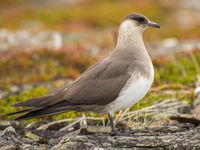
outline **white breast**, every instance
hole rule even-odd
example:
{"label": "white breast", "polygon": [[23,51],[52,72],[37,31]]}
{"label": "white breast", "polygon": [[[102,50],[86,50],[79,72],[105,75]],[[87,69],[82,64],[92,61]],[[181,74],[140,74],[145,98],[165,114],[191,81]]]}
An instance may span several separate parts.
{"label": "white breast", "polygon": [[149,90],[152,84],[154,76],[154,74],[153,69],[150,78],[140,77],[136,80],[130,79],[130,81],[125,89],[123,90],[122,91],[119,96],[110,106],[111,106],[109,112],[110,113],[114,113],[120,110],[128,108],[135,104],[143,98]]}

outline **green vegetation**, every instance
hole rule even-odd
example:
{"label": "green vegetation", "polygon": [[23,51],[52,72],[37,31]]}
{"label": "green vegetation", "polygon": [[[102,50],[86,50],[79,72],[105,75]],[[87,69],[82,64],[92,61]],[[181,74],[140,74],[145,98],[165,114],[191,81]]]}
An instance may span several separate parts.
{"label": "green vegetation", "polygon": [[196,80],[196,75],[199,74],[200,68],[199,70],[200,60],[200,53],[197,49],[196,51],[190,52],[181,52],[174,55],[174,59],[169,60],[165,60],[165,58],[158,58],[154,60],[155,72],[156,73],[155,78],[154,86],[157,86],[168,83],[175,84],[181,84],[186,85],[190,87],[193,87]]}

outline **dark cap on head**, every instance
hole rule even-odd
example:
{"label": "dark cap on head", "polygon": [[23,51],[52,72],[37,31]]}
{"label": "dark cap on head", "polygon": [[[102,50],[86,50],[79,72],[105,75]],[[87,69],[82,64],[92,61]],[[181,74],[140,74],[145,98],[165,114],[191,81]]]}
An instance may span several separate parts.
{"label": "dark cap on head", "polygon": [[153,27],[160,28],[160,27],[157,23],[151,22],[148,18],[143,15],[136,13],[131,13],[127,15],[124,19],[125,20],[131,20],[136,21],[140,24],[144,24],[145,26],[145,24],[149,26],[149,27]]}

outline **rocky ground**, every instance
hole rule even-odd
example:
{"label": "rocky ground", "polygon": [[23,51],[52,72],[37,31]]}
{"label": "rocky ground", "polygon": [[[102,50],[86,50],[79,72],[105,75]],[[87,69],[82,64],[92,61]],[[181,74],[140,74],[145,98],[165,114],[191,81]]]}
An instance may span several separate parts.
{"label": "rocky ground", "polygon": [[[60,131],[57,129],[39,130],[27,128],[22,127],[19,122],[6,122],[8,123],[0,126],[0,150],[13,150],[17,149],[36,150],[40,149],[42,150],[49,149],[53,150],[60,149],[120,149],[158,149],[200,149],[200,127],[195,125],[191,123],[176,123],[163,126],[151,127],[146,127],[144,126],[138,129],[125,129],[118,127],[124,135],[113,136],[108,132],[93,132],[87,131],[93,127],[84,128],[78,129],[78,126],[71,131]],[[98,129],[98,127],[95,128]]]}
{"label": "rocky ground", "polygon": [[[118,119],[116,126],[120,134],[112,136],[108,121],[101,123],[88,117],[89,121],[87,119],[87,125],[84,125],[84,118],[79,118],[73,120],[67,119],[59,121],[45,120],[37,122],[33,122],[25,126],[23,122],[0,120],[0,150],[15,150],[19,149],[30,150],[37,150],[39,149],[44,150],[49,149],[53,150],[62,149],[131,149],[141,150],[146,149],[200,149],[200,119],[196,116],[192,107],[188,104],[182,102],[178,102],[174,100],[167,100],[148,107],[144,111],[148,114],[154,114],[145,119],[136,119],[133,124],[128,124],[129,120]],[[142,109],[137,111],[139,116],[141,115]],[[199,104],[196,108],[198,109]]]}

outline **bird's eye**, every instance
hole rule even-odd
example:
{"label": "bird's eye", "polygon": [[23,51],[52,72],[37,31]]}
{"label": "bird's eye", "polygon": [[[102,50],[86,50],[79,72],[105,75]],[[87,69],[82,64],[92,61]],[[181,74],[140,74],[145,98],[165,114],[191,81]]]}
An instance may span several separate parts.
{"label": "bird's eye", "polygon": [[137,21],[140,23],[144,21],[146,19],[142,17],[138,17],[133,19]]}

